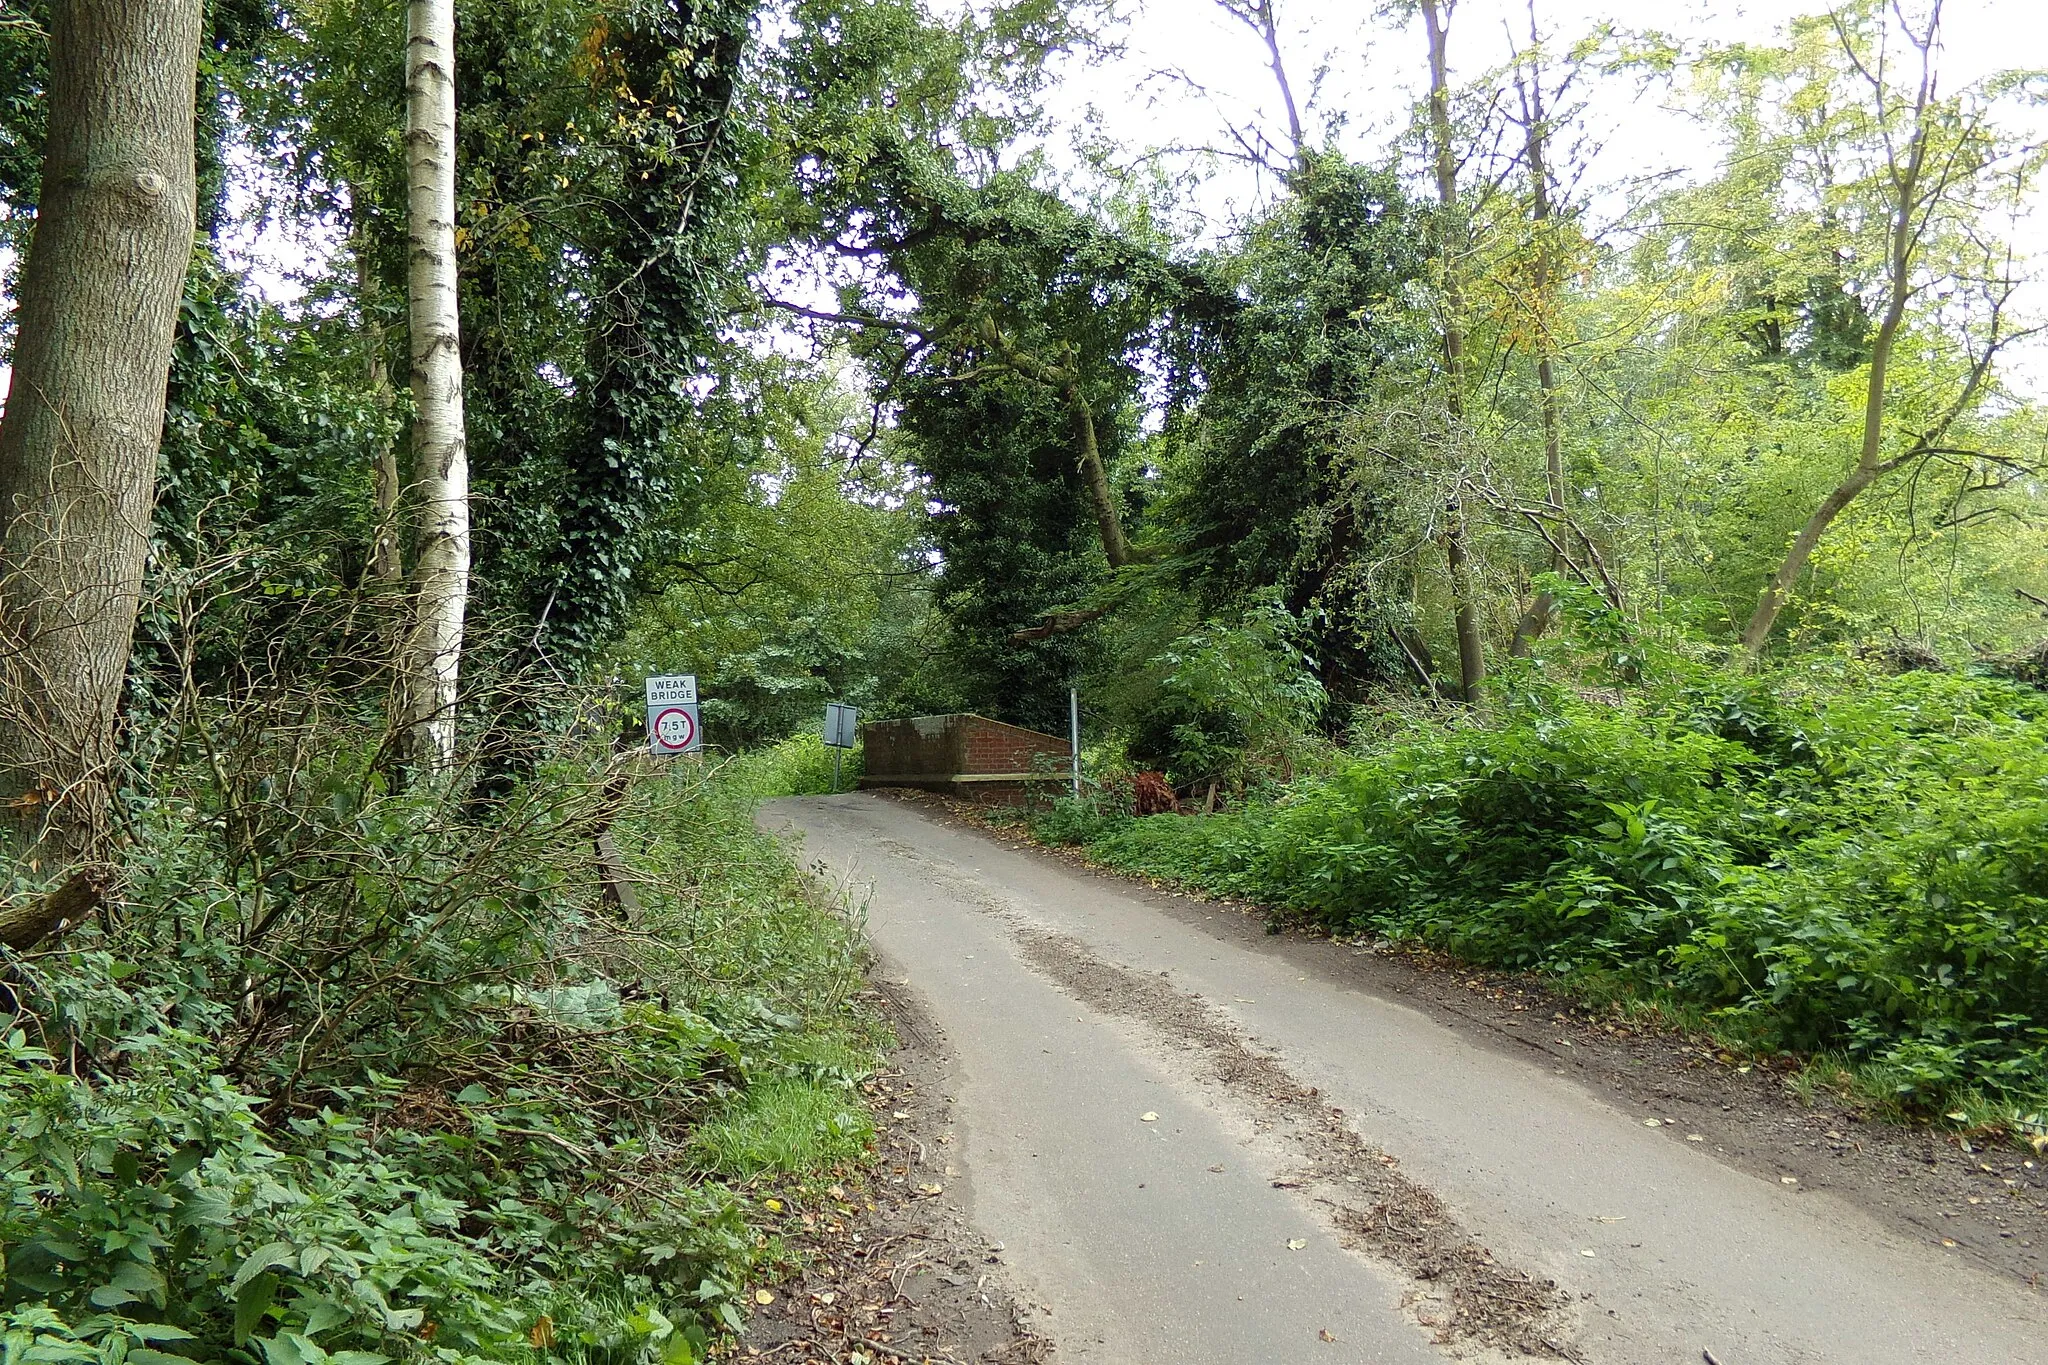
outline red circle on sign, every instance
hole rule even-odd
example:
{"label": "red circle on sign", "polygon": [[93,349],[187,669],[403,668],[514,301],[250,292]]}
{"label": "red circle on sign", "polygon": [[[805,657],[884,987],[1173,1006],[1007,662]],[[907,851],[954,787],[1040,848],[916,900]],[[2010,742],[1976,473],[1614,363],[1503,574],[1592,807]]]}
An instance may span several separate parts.
{"label": "red circle on sign", "polygon": [[689,749],[695,738],[696,722],[687,710],[681,707],[670,707],[657,714],[653,728],[655,745],[664,751],[679,752]]}

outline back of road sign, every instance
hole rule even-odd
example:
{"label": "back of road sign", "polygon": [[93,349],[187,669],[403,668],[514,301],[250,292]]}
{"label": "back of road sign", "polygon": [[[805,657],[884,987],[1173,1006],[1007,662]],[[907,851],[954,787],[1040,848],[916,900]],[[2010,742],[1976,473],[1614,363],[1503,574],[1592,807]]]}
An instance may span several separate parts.
{"label": "back of road sign", "polygon": [[827,703],[822,735],[824,744],[841,749],[856,747],[857,742],[858,712],[855,707],[843,704]]}

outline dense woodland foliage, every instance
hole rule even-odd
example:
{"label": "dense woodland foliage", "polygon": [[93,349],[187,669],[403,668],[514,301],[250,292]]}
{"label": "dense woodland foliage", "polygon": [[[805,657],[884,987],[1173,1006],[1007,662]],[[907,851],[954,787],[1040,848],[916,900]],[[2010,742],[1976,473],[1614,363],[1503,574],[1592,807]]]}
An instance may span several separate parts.
{"label": "dense woodland foliage", "polygon": [[[453,260],[464,468],[459,687],[422,742],[421,624],[458,578],[428,574],[452,497],[414,455],[449,405],[420,382],[422,135],[407,58],[428,0],[206,0],[193,117],[197,242],[177,302],[142,578],[91,742],[56,746],[19,670],[0,714],[8,876],[0,891],[1,1321],[8,1361],[376,1365],[392,1358],[694,1361],[740,1321],[743,1285],[779,1255],[749,1184],[858,1157],[868,1121],[853,1094],[880,1034],[857,1007],[858,937],[748,825],[750,801],[826,780],[810,729],[827,699],[876,717],[962,710],[1063,730],[1070,686],[1084,697],[1092,794],[1041,813],[1040,830],[1118,864],[1253,898],[1334,930],[1408,938],[1669,1008],[1740,1047],[1822,1054],[1898,1111],[2038,1135],[2048,1082],[2048,540],[2041,483],[2048,419],[2007,362],[2028,331],[2013,225],[2038,203],[2040,73],[1946,79],[1934,8],[1847,0],[1758,44],[1684,48],[1653,32],[1529,33],[1483,73],[1451,0],[1392,6],[1373,53],[1422,97],[1386,146],[1340,137],[1342,93],[1289,81],[1272,0],[1221,0],[1286,122],[1189,131],[1191,149],[1104,148],[1049,116],[1046,91],[1118,41],[1116,7],[1042,0],[462,0],[454,6]],[[0,12],[0,241],[10,299],[34,296],[63,35],[104,0],[11,0]],[[1579,158],[1590,91],[1633,91],[1686,109],[1715,158],[1690,177],[1596,182]],[[643,675],[695,672],[719,771],[628,781]],[[0,656],[31,658],[36,526],[14,512],[0,568]],[[1200,220],[1200,183],[1233,167],[1265,188],[1240,220]],[[15,394],[2,489],[28,488],[28,400]],[[633,914],[600,874],[600,835],[644,878]],[[1136,775],[1155,774],[1189,814],[1132,815]],[[27,303],[0,345],[38,345]]]}

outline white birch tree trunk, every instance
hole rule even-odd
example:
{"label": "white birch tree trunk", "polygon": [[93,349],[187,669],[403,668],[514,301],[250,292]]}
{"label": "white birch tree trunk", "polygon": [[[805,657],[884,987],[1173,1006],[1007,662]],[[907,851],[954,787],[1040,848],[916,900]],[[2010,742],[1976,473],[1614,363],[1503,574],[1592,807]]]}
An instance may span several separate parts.
{"label": "white birch tree trunk", "polygon": [[455,231],[455,89],[453,0],[409,0],[407,31],[408,294],[412,393],[415,411],[412,429],[413,474],[420,538],[414,578],[413,613],[399,659],[399,721],[407,759],[423,769],[445,768],[455,755],[458,682],[471,559],[467,460],[463,405]]}

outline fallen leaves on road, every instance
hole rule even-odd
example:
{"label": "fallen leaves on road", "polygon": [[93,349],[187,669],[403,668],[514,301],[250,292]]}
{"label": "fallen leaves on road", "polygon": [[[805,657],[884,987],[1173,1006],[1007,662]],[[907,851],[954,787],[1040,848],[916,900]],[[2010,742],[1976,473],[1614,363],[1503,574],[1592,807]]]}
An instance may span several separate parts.
{"label": "fallen leaves on road", "polygon": [[[1243,1036],[1222,1016],[1158,978],[1104,962],[1079,941],[1059,934],[1022,931],[1015,936],[1022,955],[1085,1005],[1156,1026],[1169,1039],[1207,1055],[1215,1077],[1238,1103],[1253,1107],[1253,1122],[1290,1142],[1304,1160],[1303,1173],[1282,1176],[1322,1195],[1317,1202],[1331,1208],[1342,1246],[1375,1252],[1425,1286],[1436,1307],[1416,1317],[1442,1345],[1494,1348],[1509,1356],[1569,1357],[1556,1338],[1564,1325],[1556,1315],[1567,1299],[1557,1285],[1501,1264],[1468,1234],[1434,1195],[1398,1174],[1399,1159],[1366,1144],[1316,1090],[1288,1074],[1274,1051]],[[1289,1241],[1289,1250],[1306,1250],[1307,1238]]]}
{"label": "fallen leaves on road", "polygon": [[1150,1123],[1158,1121],[1159,1115],[1155,1112],[1148,1111],[1140,1116],[1140,1121]]}
{"label": "fallen leaves on road", "polygon": [[1308,1244],[1306,1239],[1296,1238],[1287,1240],[1286,1245],[1290,1250],[1298,1250],[1305,1249]]}

